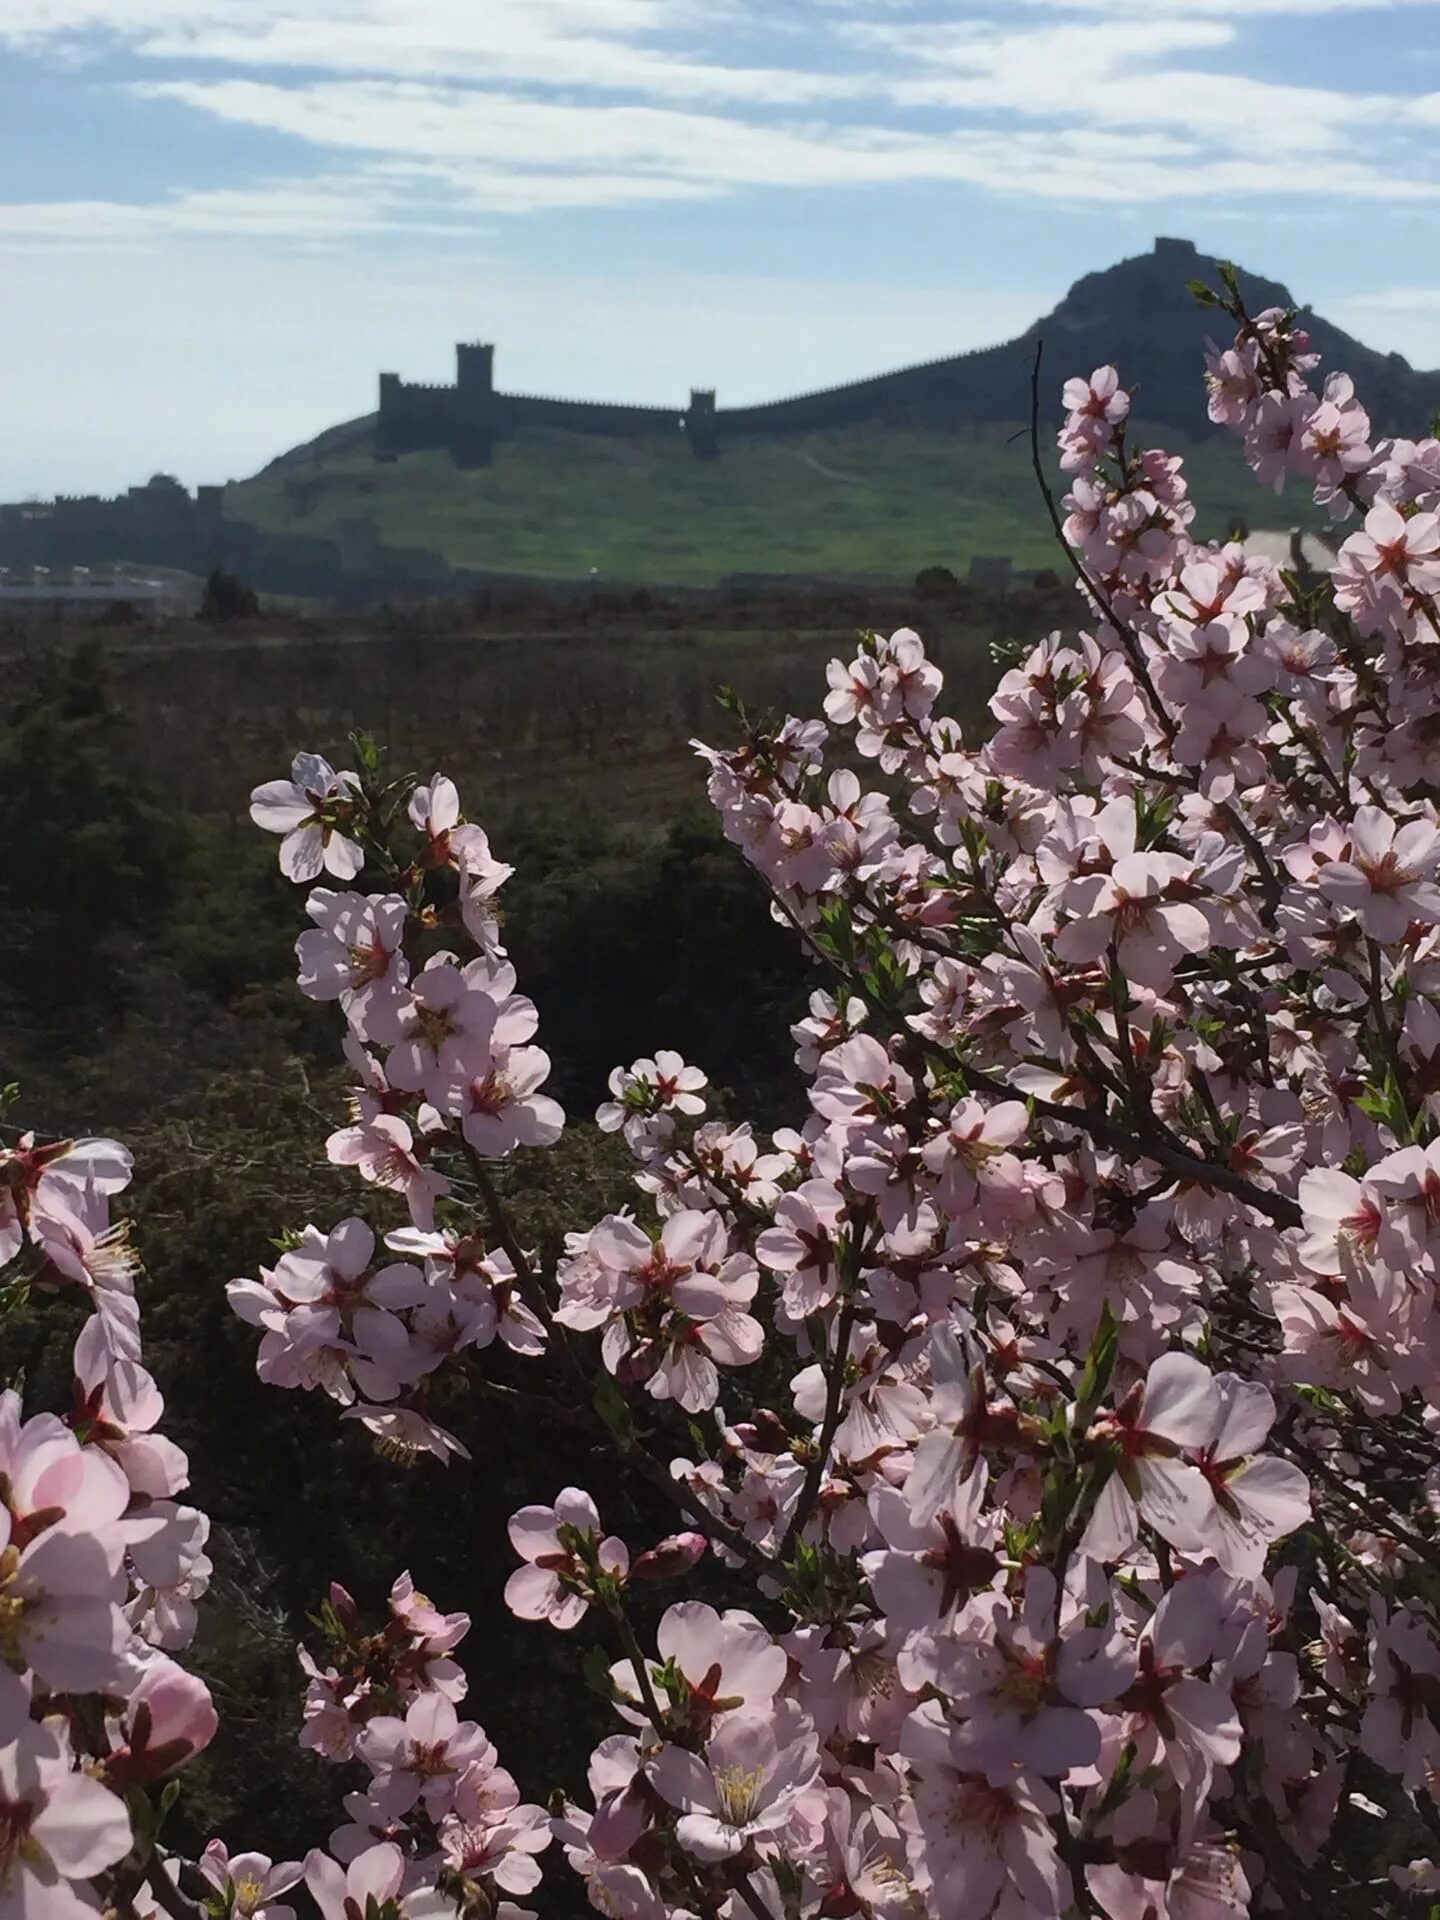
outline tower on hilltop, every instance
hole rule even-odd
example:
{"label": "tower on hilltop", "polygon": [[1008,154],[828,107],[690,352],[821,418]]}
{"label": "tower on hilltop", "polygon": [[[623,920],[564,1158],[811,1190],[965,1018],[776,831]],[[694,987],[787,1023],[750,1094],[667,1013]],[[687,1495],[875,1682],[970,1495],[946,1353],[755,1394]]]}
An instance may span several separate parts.
{"label": "tower on hilltop", "polygon": [[716,390],[691,389],[689,406],[683,418],[682,425],[693,454],[700,459],[716,459],[719,455],[716,414]]}
{"label": "tower on hilltop", "polygon": [[497,402],[494,385],[494,345],[489,343],[461,343],[456,346],[457,379],[450,451],[458,467],[470,468],[488,465],[492,457],[499,426]]}
{"label": "tower on hilltop", "polygon": [[494,394],[494,344],[462,343],[456,346],[457,376],[457,391],[463,397],[488,397]]}

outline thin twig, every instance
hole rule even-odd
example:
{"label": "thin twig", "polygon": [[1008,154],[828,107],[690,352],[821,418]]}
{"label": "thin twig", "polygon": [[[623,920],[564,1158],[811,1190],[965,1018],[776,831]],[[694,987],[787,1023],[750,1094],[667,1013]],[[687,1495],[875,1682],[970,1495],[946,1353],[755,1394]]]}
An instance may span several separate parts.
{"label": "thin twig", "polygon": [[157,1856],[153,1856],[146,1870],[146,1881],[158,1903],[173,1920],[204,1920],[205,1908],[182,1893],[169,1877],[165,1864]]}
{"label": "thin twig", "polygon": [[657,1734],[663,1741],[669,1737],[668,1729],[653,1689],[645,1656],[622,1604],[617,1599],[607,1605],[607,1611],[615,1625],[624,1650],[634,1672],[645,1712]]}
{"label": "thin twig", "polygon": [[856,1295],[852,1292],[846,1295],[836,1326],[835,1349],[828,1378],[826,1402],[820,1435],[806,1472],[799,1499],[781,1544],[778,1557],[782,1561],[787,1559],[814,1511],[839,1423],[851,1336],[856,1316]]}

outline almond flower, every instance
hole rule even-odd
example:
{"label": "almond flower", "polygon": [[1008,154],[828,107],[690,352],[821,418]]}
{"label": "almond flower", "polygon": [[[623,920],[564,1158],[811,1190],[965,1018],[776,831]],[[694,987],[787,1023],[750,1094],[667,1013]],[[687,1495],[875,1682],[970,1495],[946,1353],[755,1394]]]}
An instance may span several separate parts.
{"label": "almond flower", "polygon": [[1165,853],[1132,853],[1117,860],[1110,875],[1088,875],[1068,884],[1063,905],[1073,917],[1054,938],[1054,950],[1061,959],[1083,965],[1099,960],[1113,942],[1122,972],[1137,983],[1162,991],[1171,984],[1174,967],[1183,954],[1204,952],[1213,942],[1206,915],[1192,902],[1167,897],[1169,890],[1190,876],[1190,863],[1179,856]]}
{"label": "almond flower", "polygon": [[28,1723],[9,1744],[0,1746],[0,1920],[94,1920],[96,1907],[70,1884],[89,1879],[122,1860],[131,1846],[131,1823],[123,1801],[85,1773],[73,1771],[56,1734],[47,1727]]}
{"label": "almond flower", "polygon": [[377,1803],[390,1815],[403,1815],[419,1802],[432,1820],[437,1820],[450,1810],[459,1777],[473,1764],[494,1761],[494,1749],[478,1724],[460,1721],[452,1703],[439,1693],[423,1693],[411,1702],[403,1718],[386,1714],[370,1720],[356,1739],[357,1753],[376,1774],[371,1790]]}
{"label": "almond flower", "polygon": [[1348,858],[1323,865],[1316,876],[1319,889],[1331,902],[1354,913],[1367,934],[1384,946],[1402,941],[1411,921],[1440,922],[1440,888],[1433,883],[1440,858],[1440,831],[1431,820],[1412,820],[1400,827],[1389,813],[1376,805],[1358,807],[1350,830]]}
{"label": "almond flower", "polygon": [[310,883],[324,870],[343,882],[354,879],[365,865],[360,846],[340,830],[353,816],[360,791],[358,778],[352,771],[337,772],[319,755],[302,752],[293,759],[290,779],[268,782],[252,790],[250,818],[263,829],[283,836],[279,856],[280,871],[299,884]]}
{"label": "almond flower", "polygon": [[300,1881],[305,1869],[298,1861],[275,1863],[268,1856],[253,1852],[244,1852],[231,1856],[221,1840],[213,1838],[205,1848],[197,1864],[201,1876],[223,1894],[228,1886],[233,1890],[233,1903],[230,1909],[231,1920],[294,1920],[294,1908],[277,1902],[276,1896],[286,1892]]}
{"label": "almond flower", "polygon": [[1134,1544],[1141,1517],[1181,1552],[1208,1551],[1215,1526],[1215,1497],[1202,1471],[1180,1457],[1185,1448],[1204,1448],[1213,1442],[1222,1412],[1214,1377],[1200,1361],[1178,1350],[1162,1356],[1110,1416],[1104,1416],[1091,1430],[1091,1438],[1111,1442],[1118,1450],[1118,1460],[1101,1493],[1081,1545],[1081,1551],[1099,1560],[1116,1560]]}
{"label": "almond flower", "polygon": [[401,949],[409,915],[407,904],[399,895],[370,895],[317,888],[308,896],[305,908],[317,925],[301,934],[296,943],[299,988],[309,997],[319,1001],[338,1000],[354,1032],[362,1038],[387,1046],[401,1037],[402,995],[410,969]]}
{"label": "almond flower", "polygon": [[562,1631],[578,1626],[592,1604],[590,1567],[579,1546],[583,1540],[603,1571],[622,1579],[629,1567],[629,1554],[622,1540],[602,1534],[599,1513],[590,1495],[572,1486],[561,1491],[552,1507],[538,1505],[522,1508],[510,1517],[507,1529],[512,1546],[526,1564],[510,1575],[505,1588],[505,1603],[519,1619],[545,1621]]}
{"label": "almond flower", "polygon": [[643,1057],[634,1061],[628,1069],[617,1066],[609,1074],[608,1087],[613,1099],[601,1104],[595,1115],[597,1125],[607,1134],[623,1130],[627,1141],[633,1148],[645,1135],[655,1116],[672,1112],[695,1118],[706,1110],[703,1090],[709,1085],[706,1074],[696,1066],[687,1065],[680,1054],[671,1050],[659,1050],[653,1058]]}
{"label": "almond flower", "polygon": [[820,1752],[813,1728],[799,1711],[788,1703],[765,1717],[730,1715],[713,1731],[703,1756],[669,1744],[661,1751],[652,1776],[656,1791],[680,1812],[675,1835],[681,1846],[704,1862],[731,1858],[753,1844],[777,1843],[792,1816],[798,1796],[817,1778]]}
{"label": "almond flower", "polygon": [[[704,1725],[724,1715],[745,1711],[754,1716],[767,1716],[787,1674],[788,1658],[759,1620],[741,1609],[721,1613],[701,1602],[683,1601],[669,1607],[659,1623],[656,1640],[660,1663],[669,1664],[689,1686],[687,1709],[691,1718]],[[635,1680],[628,1661],[616,1663],[611,1672],[626,1717],[640,1723],[634,1694]],[[659,1683],[660,1673],[652,1666],[652,1678]]]}
{"label": "almond flower", "polygon": [[398,1915],[398,1920],[455,1920],[455,1901],[432,1885],[402,1895],[407,1876],[407,1862],[399,1847],[388,1841],[364,1850],[343,1866],[317,1848],[308,1853],[304,1865],[305,1883],[323,1920],[363,1920],[370,1914]]}
{"label": "almond flower", "polygon": [[1198,1458],[1199,1469],[1211,1485],[1216,1504],[1209,1549],[1222,1567],[1235,1578],[1254,1579],[1261,1575],[1270,1544],[1301,1527],[1310,1517],[1309,1483],[1300,1469],[1288,1461],[1259,1453],[1275,1417],[1274,1399],[1264,1385],[1222,1373],[1215,1382],[1221,1413],[1215,1434]]}

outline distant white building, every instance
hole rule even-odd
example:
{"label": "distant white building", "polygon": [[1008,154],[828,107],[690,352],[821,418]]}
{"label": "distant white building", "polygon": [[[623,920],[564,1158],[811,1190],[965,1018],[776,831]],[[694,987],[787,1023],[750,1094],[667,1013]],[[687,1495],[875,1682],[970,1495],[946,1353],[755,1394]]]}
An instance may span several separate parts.
{"label": "distant white building", "polygon": [[82,568],[52,569],[39,567],[22,569],[0,569],[0,608],[106,608],[119,604],[162,610],[174,604],[174,589],[162,581],[117,572]]}

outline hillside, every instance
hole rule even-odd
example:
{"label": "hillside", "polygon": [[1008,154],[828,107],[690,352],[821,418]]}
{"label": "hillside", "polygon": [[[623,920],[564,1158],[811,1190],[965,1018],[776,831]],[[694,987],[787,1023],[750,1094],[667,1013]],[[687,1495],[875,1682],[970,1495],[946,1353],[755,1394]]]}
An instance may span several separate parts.
{"label": "hillside", "polygon": [[[718,462],[696,462],[681,443],[616,441],[542,430],[501,443],[489,467],[459,472],[443,452],[415,453],[378,466],[363,438],[313,455],[302,449],[226,495],[227,512],[275,530],[334,536],[344,520],[370,514],[386,544],[431,548],[455,565],[575,578],[591,572],[625,581],[706,584],[733,572],[878,575],[903,579],[934,563],[962,570],[974,554],[1008,554],[1019,568],[1057,565],[1056,547],[1030,469],[1028,446],[1003,427],[956,433],[858,426],[825,433],[738,441]],[[1235,517],[1286,526],[1302,517],[1298,499],[1270,505],[1250,479],[1231,441],[1193,442],[1171,431],[1166,442],[1186,453],[1194,485],[1206,508],[1205,532],[1224,533]]]}
{"label": "hillside", "polygon": [[[1204,413],[1203,350],[1217,317],[1196,307],[1185,282],[1217,279],[1217,266],[1182,241],[1159,241],[1153,251],[1079,280],[1056,309],[1007,345],[873,378],[817,396],[717,414],[719,459],[697,461],[684,437],[528,424],[527,402],[492,396],[501,427],[488,464],[464,471],[439,447],[377,462],[375,416],[337,427],[226,492],[226,513],[273,531],[334,538],[345,522],[369,519],[386,545],[428,549],[455,565],[573,578],[591,573],[632,581],[706,583],[732,572],[911,575],[927,564],[963,569],[976,554],[1008,555],[1019,568],[1051,564],[1055,551],[1030,470],[1025,428],[1035,343],[1044,340],[1047,416],[1065,376],[1112,359],[1139,393],[1140,430],[1186,456],[1207,534],[1221,534],[1235,519],[1275,526],[1318,523],[1297,495],[1269,503],[1248,478],[1233,441],[1210,430]],[[1440,404],[1440,373],[1417,372],[1397,355],[1378,354],[1316,316],[1304,315],[1327,364],[1352,370],[1382,430],[1423,423]],[[1240,284],[1252,308],[1293,304],[1286,288],[1242,272]]]}

